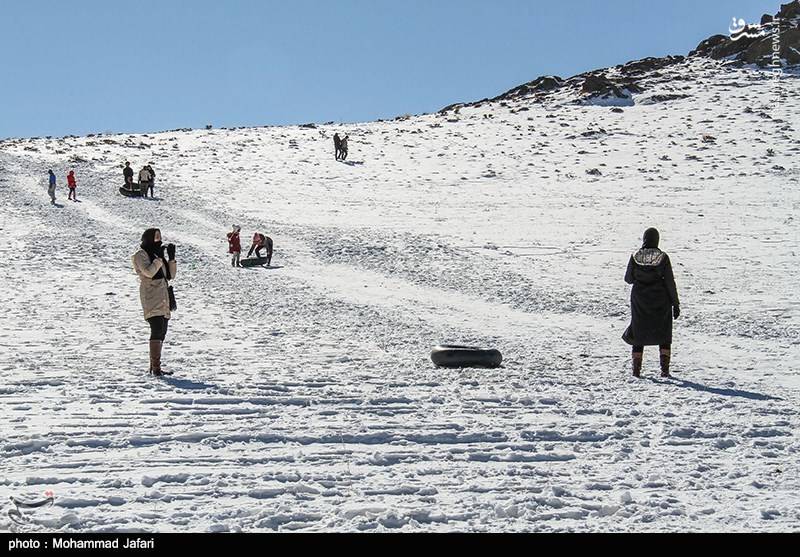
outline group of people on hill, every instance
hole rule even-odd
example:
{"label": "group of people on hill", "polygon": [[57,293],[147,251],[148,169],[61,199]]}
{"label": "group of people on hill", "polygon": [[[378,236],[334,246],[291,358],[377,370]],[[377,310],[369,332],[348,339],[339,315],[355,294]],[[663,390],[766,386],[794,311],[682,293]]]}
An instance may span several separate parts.
{"label": "group of people on hill", "polygon": [[[655,228],[649,228],[644,233],[641,248],[630,256],[624,280],[633,286],[631,293],[631,322],[621,338],[632,347],[632,371],[634,377],[641,377],[645,346],[659,346],[661,377],[670,378],[670,370],[673,320],[680,316],[680,304],[671,262],[669,256],[659,248],[660,234]],[[161,369],[161,354],[171,313],[176,307],[168,281],[176,275],[175,247],[172,243],[162,247],[160,230],[148,229],[143,233],[141,248],[132,258],[133,266],[140,279],[140,298],[145,319],[151,327],[150,348],[150,372],[154,375],[169,374]],[[261,250],[266,250],[267,266],[271,261],[273,246],[272,239],[255,231],[248,257],[255,251],[256,257],[261,258]],[[232,231],[227,234],[232,267],[240,267],[241,242],[240,238],[241,226],[234,225]]]}
{"label": "group of people on hill", "polygon": [[[148,190],[150,193],[150,198],[154,197],[154,183],[156,175],[151,165],[152,164],[147,164],[138,172],[138,183],[139,189],[144,197],[147,197]],[[127,189],[134,190],[133,185],[134,171],[129,162],[126,161],[123,171],[123,175],[125,182],[125,186]]]}
{"label": "group of people on hill", "polygon": [[335,156],[336,160],[346,160],[348,155],[348,148],[349,136],[347,135],[343,138],[340,137],[338,133],[335,133],[333,137],[335,149]]}
{"label": "group of people on hill", "polygon": [[[163,244],[160,229],[151,228],[144,231],[141,240],[140,249],[131,257],[132,265],[140,280],[139,294],[144,317],[150,327],[149,353],[150,359],[149,373],[155,376],[173,375],[161,367],[163,346],[172,312],[177,308],[173,291],[169,283],[177,273],[176,248],[174,244]],[[247,258],[255,251],[256,257],[261,258],[261,251],[266,250],[266,265],[270,265],[273,252],[273,239],[259,232],[255,232]],[[241,227],[235,224],[232,231],[227,234],[229,252],[233,255],[232,266],[241,267],[240,261],[241,247],[240,235]]]}
{"label": "group of people on hill", "polygon": [[[153,197],[155,173],[151,165],[148,164],[141,169],[138,176],[139,186],[146,198],[148,190]],[[77,182],[74,170],[70,170],[66,178],[68,190],[68,200],[77,201],[76,188],[77,190]],[[55,205],[56,201],[57,177],[51,168],[48,172],[48,194],[51,200],[51,205]],[[130,166],[130,162],[126,162],[123,172],[126,187],[133,190],[133,170]]]}
{"label": "group of people on hill", "polygon": [[[48,194],[51,200],[51,205],[55,205],[56,199],[57,179],[55,174],[51,168],[48,172]],[[70,170],[67,176],[68,200],[77,201],[76,193],[77,183],[74,170]]]}
{"label": "group of people on hill", "polygon": [[[680,317],[680,304],[670,257],[659,248],[660,234],[655,228],[649,228],[644,233],[641,247],[630,257],[624,279],[632,287],[630,299],[631,311],[630,324],[621,338],[632,347],[631,356],[633,377],[641,377],[645,346],[658,346],[661,377],[670,377],[673,320]],[[160,230],[148,228],[142,236],[141,249],[132,257],[133,267],[140,279],[140,298],[145,318],[151,326],[150,349],[150,371],[155,375],[167,374],[161,368],[161,353],[171,313],[175,308],[174,296],[168,283],[176,274],[175,247],[172,243],[162,247]],[[253,236],[247,259],[255,253],[258,259],[264,258],[267,266],[272,265],[273,239],[256,231]],[[240,226],[235,224],[227,236],[232,267],[242,267],[240,260],[241,252]],[[139,172],[139,183],[152,192],[155,173],[149,163]],[[74,169],[67,173],[68,200],[77,201],[76,191],[77,185]],[[344,160],[347,155],[347,137],[341,139],[335,134],[337,160]],[[51,204],[55,204],[57,180],[52,168],[48,173],[48,188]],[[133,186],[133,171],[127,161],[123,173],[128,186]]]}
{"label": "group of people on hill", "polygon": [[[247,255],[248,258],[255,252],[257,258],[262,258],[261,251],[266,249],[266,265],[270,266],[273,253],[273,240],[269,237],[259,232],[255,232],[252,241],[251,246]],[[231,265],[235,267],[241,267],[240,259],[241,251],[241,243],[240,236],[241,226],[237,225],[233,225],[232,231],[227,234],[227,238],[229,245],[229,252],[232,256]]]}

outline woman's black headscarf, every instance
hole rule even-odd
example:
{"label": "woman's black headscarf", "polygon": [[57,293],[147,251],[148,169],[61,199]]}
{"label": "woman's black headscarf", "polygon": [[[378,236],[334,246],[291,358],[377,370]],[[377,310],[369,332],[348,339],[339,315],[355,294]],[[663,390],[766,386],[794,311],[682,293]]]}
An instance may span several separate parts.
{"label": "woman's black headscarf", "polygon": [[161,230],[155,228],[151,228],[144,231],[141,240],[141,247],[149,256],[151,263],[157,258],[161,258],[164,264],[164,265],[152,279],[160,279],[165,278],[164,270],[166,270],[168,281],[171,277],[169,275],[168,261],[164,256],[161,241],[155,242],[155,234]]}
{"label": "woman's black headscarf", "polygon": [[660,240],[660,235],[657,229],[653,228],[648,228],[645,232],[643,236],[643,248],[658,248]]}

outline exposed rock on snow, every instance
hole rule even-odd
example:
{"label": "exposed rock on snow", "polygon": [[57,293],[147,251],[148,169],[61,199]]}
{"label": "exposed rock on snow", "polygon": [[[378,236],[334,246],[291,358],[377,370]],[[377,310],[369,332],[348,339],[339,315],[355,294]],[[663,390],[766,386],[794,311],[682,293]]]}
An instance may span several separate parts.
{"label": "exposed rock on snow", "polygon": [[[684,93],[670,93],[656,94],[641,98],[634,97],[647,91],[647,83],[664,79],[663,71],[679,65],[685,65],[687,58],[683,56],[668,56],[660,58],[650,57],[620,65],[612,69],[589,72],[566,79],[554,76],[541,76],[532,81],[514,88],[494,98],[471,103],[459,103],[443,108],[440,114],[466,107],[482,106],[489,102],[508,101],[525,101],[531,103],[551,102],[564,92],[571,96],[571,101],[579,104],[618,107],[670,101],[689,97]],[[780,17],[780,37],[777,55],[781,67],[800,65],[800,0],[783,5],[777,16],[765,15],[762,19],[763,30],[751,25],[742,30],[743,35],[735,40],[731,36],[715,35],[701,42],[696,49],[689,53],[689,57],[705,57],[717,60],[724,60],[731,65],[754,64],[764,67],[775,67],[774,48],[775,42],[770,30],[772,22]],[[687,73],[671,79],[692,80],[691,76]],[[763,32],[765,36],[755,37],[759,32]]]}
{"label": "exposed rock on snow", "polygon": [[[800,0],[796,0],[782,6],[780,11],[775,17],[765,13],[761,20],[761,27],[749,25],[742,30],[739,35],[732,37],[716,35],[700,43],[690,56],[704,56],[719,60],[726,59],[767,67],[772,65],[774,48],[777,47],[777,53],[783,65],[793,65],[800,64]],[[777,41],[774,33],[778,34]]]}

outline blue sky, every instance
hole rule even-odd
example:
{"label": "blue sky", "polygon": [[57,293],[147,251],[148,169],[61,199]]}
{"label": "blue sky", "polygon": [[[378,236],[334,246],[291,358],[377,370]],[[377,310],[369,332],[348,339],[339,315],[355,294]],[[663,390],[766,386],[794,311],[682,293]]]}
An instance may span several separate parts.
{"label": "blue sky", "polygon": [[3,85],[0,89],[0,138],[111,132],[144,132],[212,124],[217,127],[360,121],[434,111],[450,103],[490,97],[545,73],[565,76],[645,57],[686,53],[714,33],[726,33],[733,16],[756,22],[763,13],[777,13],[781,0],[329,0],[70,0],[5,0],[0,11]]}

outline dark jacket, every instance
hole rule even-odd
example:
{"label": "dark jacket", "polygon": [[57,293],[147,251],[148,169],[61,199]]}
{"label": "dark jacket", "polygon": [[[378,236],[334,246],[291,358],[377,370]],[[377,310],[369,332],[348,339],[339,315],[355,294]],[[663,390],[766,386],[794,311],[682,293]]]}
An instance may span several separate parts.
{"label": "dark jacket", "polygon": [[623,336],[626,342],[634,346],[647,346],[672,344],[673,307],[679,307],[679,300],[671,263],[668,255],[657,248],[642,248],[630,257],[625,277],[625,282],[633,285],[631,293],[631,323]]}
{"label": "dark jacket", "polygon": [[133,168],[129,167],[125,167],[123,171],[123,174],[126,179],[129,178],[133,178],[134,173]]}

